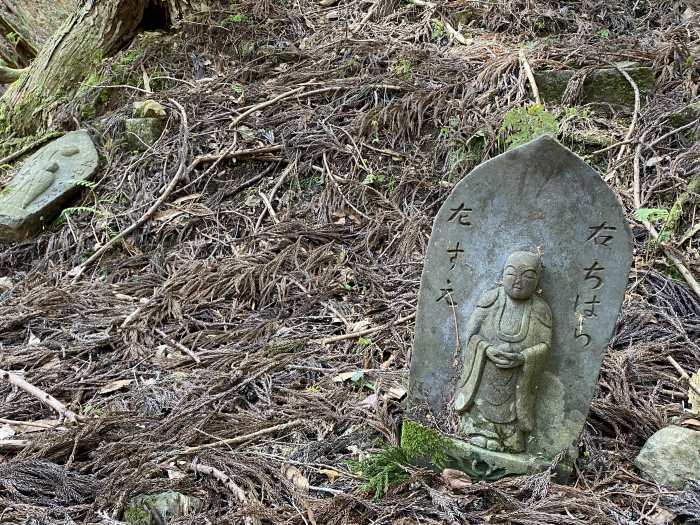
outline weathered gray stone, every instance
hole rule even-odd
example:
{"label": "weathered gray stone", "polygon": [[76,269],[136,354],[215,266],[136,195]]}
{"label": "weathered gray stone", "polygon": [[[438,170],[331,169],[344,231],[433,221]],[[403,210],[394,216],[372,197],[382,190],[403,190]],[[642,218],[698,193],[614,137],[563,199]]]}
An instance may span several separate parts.
{"label": "weathered gray stone", "polygon": [[478,477],[496,477],[509,473],[523,473],[543,469],[563,450],[572,459],[587,415],[603,356],[613,331],[625,291],[631,260],[631,238],[622,208],[601,177],[574,154],[547,135],[482,164],[457,184],[435,218],[423,271],[412,356],[407,417],[457,437],[449,453],[454,466]]}
{"label": "weathered gray stone", "polygon": [[88,133],[84,131],[76,131],[65,135],[45,146],[28,158],[14,176],[5,190],[0,195],[0,239],[23,239],[36,234],[52,221],[69,201],[79,192],[81,183],[90,179],[98,168],[99,160],[97,151]]}
{"label": "weathered gray stone", "polygon": [[165,126],[165,121],[159,118],[132,118],[125,121],[125,129],[127,136],[127,142],[130,149],[138,151],[144,151],[154,144],[155,144],[162,134]]}
{"label": "weathered gray stone", "polygon": [[175,518],[196,512],[201,508],[202,504],[201,499],[194,497],[185,495],[178,492],[170,491],[149,495],[138,496],[130,500],[124,512],[123,521],[133,525],[149,525],[158,523],[153,517],[152,510],[158,513],[167,523]]}
{"label": "weathered gray stone", "polygon": [[[582,87],[581,98],[577,100],[578,104],[590,104],[606,112],[611,107],[616,110],[630,111],[634,109],[635,103],[634,90],[622,74],[615,68],[600,68],[592,71],[587,74]],[[569,82],[576,72],[572,70],[535,71],[534,76],[542,99],[548,102],[557,104],[561,102]],[[638,86],[643,103],[645,98],[653,89],[655,85],[655,78],[652,68],[631,63],[624,63],[619,66],[628,73]]]}
{"label": "weathered gray stone", "polygon": [[700,481],[700,432],[687,428],[675,426],[669,426],[658,431],[650,437],[635,460],[635,464],[648,479],[660,484],[679,489],[689,480]]}

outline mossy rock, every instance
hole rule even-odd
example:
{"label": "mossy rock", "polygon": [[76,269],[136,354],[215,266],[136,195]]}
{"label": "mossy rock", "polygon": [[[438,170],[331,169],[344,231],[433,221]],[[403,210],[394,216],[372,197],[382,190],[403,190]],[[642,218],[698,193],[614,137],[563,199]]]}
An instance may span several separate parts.
{"label": "mossy rock", "polygon": [[[590,104],[604,112],[611,108],[629,112],[633,110],[635,105],[635,97],[633,88],[624,76],[615,68],[603,68],[594,70],[588,73],[584,82],[580,99],[577,104]],[[560,104],[569,82],[575,74],[575,70],[558,70],[554,71],[538,71],[534,75],[541,96],[544,101],[555,104]],[[639,66],[633,63],[625,63],[619,65],[634,81],[637,85],[640,93],[642,103],[654,88],[656,80],[652,68],[645,66]]]}
{"label": "mossy rock", "polygon": [[155,144],[162,134],[166,123],[161,118],[133,118],[125,120],[125,129],[127,136],[127,144],[131,150],[142,151]]}
{"label": "mossy rock", "polygon": [[153,509],[167,522],[178,517],[197,512],[202,506],[202,501],[198,498],[171,491],[167,491],[161,493],[138,496],[130,500],[128,505],[123,514],[123,521],[133,525],[150,525],[155,522],[149,509]]}

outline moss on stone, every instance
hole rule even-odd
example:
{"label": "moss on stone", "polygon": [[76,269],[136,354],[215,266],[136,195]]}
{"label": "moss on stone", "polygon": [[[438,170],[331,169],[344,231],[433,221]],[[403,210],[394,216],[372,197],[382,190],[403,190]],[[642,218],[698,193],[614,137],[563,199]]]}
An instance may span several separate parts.
{"label": "moss on stone", "polygon": [[125,510],[123,517],[123,521],[128,524],[137,525],[150,524],[150,512],[142,507],[130,507]]}
{"label": "moss on stone", "polygon": [[[616,68],[604,68],[589,72],[583,84],[580,100],[580,104],[599,104],[630,109],[634,108],[635,102],[634,92],[629,82]],[[558,70],[556,71],[540,71],[535,73],[535,79],[542,99],[551,103],[559,104],[575,71],[571,70]],[[621,66],[635,82],[640,92],[643,103],[645,96],[651,92],[655,85],[655,76],[651,67],[637,66],[633,64],[621,64]]]}
{"label": "moss on stone", "polygon": [[441,470],[445,467],[448,461],[448,457],[447,452],[450,445],[450,440],[442,435],[439,431],[429,428],[415,421],[405,419],[402,426],[401,447],[410,462],[421,461],[427,461],[434,467]]}

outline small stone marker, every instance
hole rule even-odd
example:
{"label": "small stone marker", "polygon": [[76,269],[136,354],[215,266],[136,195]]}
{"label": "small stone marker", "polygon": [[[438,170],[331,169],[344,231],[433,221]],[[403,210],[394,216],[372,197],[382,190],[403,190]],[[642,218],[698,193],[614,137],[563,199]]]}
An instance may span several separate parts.
{"label": "small stone marker", "polygon": [[631,240],[624,214],[616,198],[598,174],[553,138],[544,136],[482,164],[456,185],[435,218],[422,277],[411,366],[407,418],[450,436],[449,465],[478,478],[489,479],[546,469],[561,452],[565,453],[558,472],[565,474],[569,471],[592,398],[604,353],[612,335],[623,298],[631,262]]}
{"label": "small stone marker", "polygon": [[67,203],[79,192],[81,182],[89,180],[97,170],[99,159],[97,151],[88,133],[84,131],[75,131],[67,134],[51,142],[36,152],[27,159],[0,195],[0,239],[20,240],[34,235],[53,220]]}
{"label": "small stone marker", "polygon": [[135,102],[133,108],[134,118],[127,119],[125,122],[125,129],[127,136],[127,142],[130,149],[138,151],[144,151],[154,144],[160,137],[164,131],[167,114],[165,108],[158,102],[151,100],[146,100],[139,102]]}

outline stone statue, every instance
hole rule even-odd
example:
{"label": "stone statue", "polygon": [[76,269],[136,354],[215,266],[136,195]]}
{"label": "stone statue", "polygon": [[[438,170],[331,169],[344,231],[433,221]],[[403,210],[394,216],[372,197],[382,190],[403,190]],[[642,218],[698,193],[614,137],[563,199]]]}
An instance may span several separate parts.
{"label": "stone statue", "polygon": [[84,131],[74,131],[66,134],[42,147],[23,162],[0,194],[0,240],[23,240],[44,230],[80,191],[81,187],[94,175],[99,165],[99,155],[90,135]]}
{"label": "stone statue", "polygon": [[521,453],[525,451],[528,437],[534,426],[534,407],[537,395],[538,380],[552,342],[552,317],[550,308],[546,301],[536,294],[542,269],[541,256],[531,252],[517,251],[508,256],[504,271],[502,286],[488,290],[482,295],[469,319],[466,334],[466,348],[463,368],[454,398],[454,407],[460,418],[461,430],[469,439],[470,445],[497,452]]}

